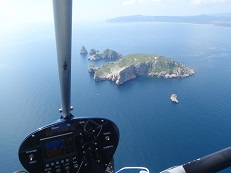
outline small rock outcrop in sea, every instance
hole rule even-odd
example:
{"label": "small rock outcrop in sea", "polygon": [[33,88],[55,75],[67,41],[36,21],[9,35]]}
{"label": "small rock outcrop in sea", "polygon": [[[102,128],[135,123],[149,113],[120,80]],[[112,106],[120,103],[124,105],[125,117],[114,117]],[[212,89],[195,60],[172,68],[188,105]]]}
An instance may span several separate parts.
{"label": "small rock outcrop in sea", "polygon": [[91,49],[89,53],[91,55],[93,55],[97,53],[98,52],[94,49]]}
{"label": "small rock outcrop in sea", "polygon": [[179,103],[178,98],[177,100],[177,95],[176,94],[172,94],[170,98],[171,101],[175,103]]}
{"label": "small rock outcrop in sea", "polygon": [[108,49],[104,50],[104,52],[100,54],[96,53],[95,49],[92,49],[90,53],[92,55],[88,57],[88,60],[93,61],[94,61],[102,59],[119,59],[123,57],[123,55],[122,54],[110,49]]}
{"label": "small rock outcrop in sea", "polygon": [[94,72],[100,69],[100,67],[95,67],[94,65],[90,64],[88,67],[88,72],[91,73],[96,73]]}
{"label": "small rock outcrop in sea", "polygon": [[110,49],[106,49],[106,51],[105,49],[101,55],[100,53],[100,55],[102,59],[107,59],[105,58],[110,59],[119,59],[123,57],[123,55],[122,54]]}
{"label": "small rock outcrop in sea", "polygon": [[188,77],[196,73],[195,72],[194,70],[184,65],[169,58],[152,54],[131,54],[125,56],[117,61],[104,64],[104,65],[97,70],[95,70],[94,79],[94,80],[98,81],[105,80],[109,80],[114,81],[117,85],[121,85],[125,82],[135,78],[139,76],[155,77],[168,79],[171,78],[181,78]]}
{"label": "small rock outcrop in sea", "polygon": [[82,46],[82,48],[80,52],[80,54],[87,54],[88,52],[85,47],[86,46]]}

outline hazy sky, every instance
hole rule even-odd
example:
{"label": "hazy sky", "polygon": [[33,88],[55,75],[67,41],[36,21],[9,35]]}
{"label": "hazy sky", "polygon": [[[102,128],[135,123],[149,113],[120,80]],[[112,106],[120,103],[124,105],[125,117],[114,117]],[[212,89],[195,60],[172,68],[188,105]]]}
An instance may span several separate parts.
{"label": "hazy sky", "polygon": [[[73,21],[103,21],[108,18],[129,15],[141,14],[142,15],[194,15],[201,14],[216,13],[231,12],[231,0],[73,0]],[[25,23],[49,21],[53,21],[52,0],[0,0],[0,16],[1,26],[5,27],[17,23]]]}

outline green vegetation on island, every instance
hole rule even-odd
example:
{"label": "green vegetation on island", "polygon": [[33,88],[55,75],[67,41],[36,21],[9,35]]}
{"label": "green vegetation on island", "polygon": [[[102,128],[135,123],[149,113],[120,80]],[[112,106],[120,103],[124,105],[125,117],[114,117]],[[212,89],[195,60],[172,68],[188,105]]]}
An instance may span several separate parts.
{"label": "green vegetation on island", "polygon": [[98,81],[105,80],[109,80],[114,81],[117,85],[121,85],[125,82],[135,78],[139,76],[146,76],[151,77],[155,76],[159,78],[162,77],[167,79],[168,78],[181,78],[190,76],[196,73],[195,72],[194,70],[188,67],[187,67],[181,63],[177,62],[172,59],[157,55],[153,54],[130,54],[128,55],[127,55],[115,62],[106,63],[101,67],[95,67],[92,65],[89,66],[89,72],[94,72],[94,80]]}

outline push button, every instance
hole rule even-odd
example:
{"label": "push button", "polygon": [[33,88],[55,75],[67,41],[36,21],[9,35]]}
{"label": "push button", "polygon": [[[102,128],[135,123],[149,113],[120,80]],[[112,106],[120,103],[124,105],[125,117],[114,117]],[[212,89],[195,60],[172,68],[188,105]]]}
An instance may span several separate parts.
{"label": "push button", "polygon": [[66,171],[69,171],[70,169],[69,165],[68,167],[67,165],[65,168]]}
{"label": "push button", "polygon": [[74,168],[77,169],[79,167],[78,164],[74,164]]}
{"label": "push button", "polygon": [[111,140],[110,139],[110,136],[106,136],[105,139],[107,141]]}
{"label": "push button", "polygon": [[32,161],[33,161],[34,157],[34,155],[32,154],[29,155],[29,160]]}
{"label": "push button", "polygon": [[61,173],[61,169],[56,169],[56,173]]}

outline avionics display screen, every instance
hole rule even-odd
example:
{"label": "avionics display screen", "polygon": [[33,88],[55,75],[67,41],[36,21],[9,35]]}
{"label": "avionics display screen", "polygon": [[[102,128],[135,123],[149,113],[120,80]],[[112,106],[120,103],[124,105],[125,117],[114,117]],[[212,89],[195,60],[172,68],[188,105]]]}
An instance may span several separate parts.
{"label": "avionics display screen", "polygon": [[52,137],[46,138],[40,140],[41,147],[43,154],[44,159],[47,161],[47,160],[51,160],[57,158],[66,156],[75,153],[75,146],[74,139],[72,133],[67,133],[69,134],[65,134]]}

